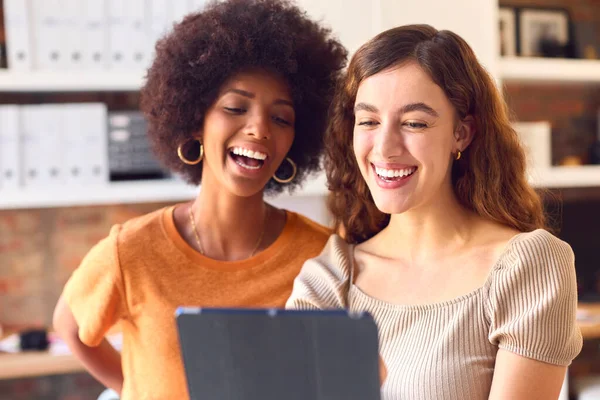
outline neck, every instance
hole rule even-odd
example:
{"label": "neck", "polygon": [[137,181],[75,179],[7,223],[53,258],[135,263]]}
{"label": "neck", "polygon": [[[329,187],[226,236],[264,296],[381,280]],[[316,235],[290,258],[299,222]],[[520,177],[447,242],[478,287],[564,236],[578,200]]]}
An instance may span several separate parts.
{"label": "neck", "polygon": [[471,231],[471,223],[473,214],[459,203],[451,186],[442,194],[438,193],[435,198],[426,203],[400,214],[392,214],[389,225],[377,236],[381,235],[381,250],[391,258],[402,257],[417,263],[421,260],[442,257],[446,254],[451,254],[456,248],[460,247],[470,239]]}
{"label": "neck", "polygon": [[207,256],[220,260],[238,260],[248,258],[255,249],[260,238],[266,228],[266,216],[268,206],[263,200],[263,195],[262,191],[250,197],[242,197],[234,195],[219,184],[203,178],[203,182],[201,190],[197,198],[191,206],[202,249]]}

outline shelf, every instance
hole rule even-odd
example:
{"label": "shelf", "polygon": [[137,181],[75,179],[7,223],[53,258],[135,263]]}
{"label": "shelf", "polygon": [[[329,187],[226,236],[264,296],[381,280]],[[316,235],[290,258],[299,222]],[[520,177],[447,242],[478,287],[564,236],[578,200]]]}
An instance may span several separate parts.
{"label": "shelf", "polygon": [[[137,91],[143,85],[145,72],[141,71],[112,70],[84,71],[12,71],[4,69],[0,71],[0,91],[7,92],[50,92],[95,91]],[[558,82],[600,82],[600,60],[516,57],[505,57],[500,60],[500,78],[505,81],[535,81]]]}
{"label": "shelf", "polygon": [[30,352],[26,353],[4,354],[0,353],[0,380],[52,375],[56,375],[83,372],[85,370],[80,361],[76,359],[74,355],[53,355],[47,352]]}
{"label": "shelf", "polygon": [[600,187],[600,165],[586,165],[584,166],[558,166],[545,170],[536,172],[532,174],[531,184],[536,187],[557,188],[597,187]]}
{"label": "shelf", "polygon": [[[67,186],[50,188],[24,189],[13,191],[4,191],[0,188],[0,209],[24,209],[100,205],[138,203],[177,202],[192,199],[197,195],[199,189],[176,180],[156,180],[158,181],[116,182],[104,185],[71,187]],[[561,188],[591,187],[600,186],[600,166],[583,166],[579,167],[554,167],[543,172],[537,172],[530,181],[534,187]],[[297,190],[293,195],[294,197],[309,196],[322,196],[327,194],[325,178],[323,174],[309,178],[301,189]],[[283,198],[291,196],[284,192],[278,198]]]}
{"label": "shelf", "polygon": [[549,82],[575,82],[600,83],[600,60],[571,59],[514,57],[509,58],[505,57],[500,60],[500,78],[504,81],[515,81],[522,82],[526,81]]}
{"label": "shelf", "polygon": [[4,69],[0,71],[0,92],[75,92],[79,91],[83,92],[94,91],[138,91],[144,82],[144,72],[136,72],[113,70],[83,71],[12,71]]}
{"label": "shelf", "polygon": [[[80,206],[137,203],[172,202],[184,201],[194,198],[197,194],[199,189],[179,181],[171,180],[156,180],[158,181],[132,182],[115,182],[104,185],[71,187],[65,186],[61,187],[30,189],[23,189],[15,191],[4,191],[0,188],[0,209],[24,209]],[[294,197],[305,196],[316,196],[326,194],[325,177],[321,175],[306,181],[303,188],[294,193]],[[286,194],[282,194],[279,198],[290,196]]]}
{"label": "shelf", "polygon": [[577,312],[578,324],[584,339],[600,339],[600,304],[594,303],[579,303]]}
{"label": "shelf", "polygon": [[196,189],[177,181],[166,180],[132,182],[116,182],[104,185],[71,187],[67,186],[30,189],[22,189],[14,191],[4,191],[0,189],[0,209],[15,209],[38,208],[115,204],[179,201],[193,198],[196,193]]}

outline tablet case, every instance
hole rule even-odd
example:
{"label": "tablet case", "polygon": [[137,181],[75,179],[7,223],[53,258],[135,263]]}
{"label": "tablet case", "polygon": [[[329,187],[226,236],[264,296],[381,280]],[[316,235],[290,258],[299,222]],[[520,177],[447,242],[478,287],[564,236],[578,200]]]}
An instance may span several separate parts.
{"label": "tablet case", "polygon": [[265,309],[217,309],[179,308],[176,317],[184,363],[191,400],[380,400],[380,390],[378,356],[378,337],[376,325],[368,314],[354,314],[343,311],[300,311]]}

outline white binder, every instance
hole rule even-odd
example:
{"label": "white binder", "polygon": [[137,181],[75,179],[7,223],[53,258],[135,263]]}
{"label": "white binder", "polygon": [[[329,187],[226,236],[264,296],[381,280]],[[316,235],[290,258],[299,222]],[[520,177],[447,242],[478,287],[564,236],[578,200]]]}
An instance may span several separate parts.
{"label": "white binder", "polygon": [[107,9],[105,0],[74,0],[81,3],[82,21],[81,20],[82,33],[82,39],[85,44],[82,54],[82,65],[84,69],[103,69],[107,67],[109,62],[108,45],[108,30]]}
{"label": "white binder", "polygon": [[172,26],[172,21],[170,17],[170,13],[169,0],[148,0],[149,18],[149,41],[150,53],[153,58],[154,54],[154,49],[156,42],[168,33]]}
{"label": "white binder", "polygon": [[34,50],[32,45],[30,29],[30,4],[29,0],[4,0],[4,12],[7,55],[8,67],[12,70],[27,70],[31,69],[33,64]]}
{"label": "white binder", "polygon": [[131,52],[129,58],[132,70],[144,70],[149,67],[151,53],[148,45],[150,34],[150,26],[149,13],[146,7],[145,0],[128,0],[126,12],[130,22],[129,29],[129,35],[128,39],[131,43]]}
{"label": "white binder", "polygon": [[108,0],[108,7],[107,11],[108,21],[110,58],[109,64],[110,68],[133,70],[142,70],[147,67],[149,60],[148,48],[149,32],[149,26],[146,16],[145,2],[142,0]]}
{"label": "white binder", "polygon": [[202,11],[205,7],[208,1],[209,0],[189,0],[189,13]]}
{"label": "white binder", "polygon": [[68,40],[68,31],[65,19],[65,14],[63,13],[61,0],[30,0],[32,5],[33,37],[35,45],[35,57],[34,68],[42,70],[62,70],[67,66],[68,54],[67,46]]}
{"label": "white binder", "polygon": [[21,186],[21,175],[20,158],[21,153],[20,138],[20,128],[19,107],[15,105],[2,105],[0,108],[0,191],[14,190]]}
{"label": "white binder", "polygon": [[40,119],[43,123],[43,113],[42,106],[38,105],[26,105],[21,107],[21,132],[22,158],[22,175],[23,186],[28,187],[40,187],[42,171],[44,169],[43,152],[45,151],[42,146],[40,128]]}
{"label": "white binder", "polygon": [[75,104],[65,104],[63,108],[64,128],[63,142],[66,183],[70,185],[86,185],[103,184],[108,182],[108,157],[106,133],[106,108],[104,104],[96,103],[77,103]]}
{"label": "white binder", "polygon": [[87,167],[87,158],[86,153],[88,150],[85,145],[86,139],[82,133],[82,129],[84,125],[83,116],[81,112],[81,104],[63,104],[63,110],[64,130],[62,140],[64,151],[65,182],[69,185],[77,186],[86,183],[84,172]]}
{"label": "white binder", "polygon": [[186,15],[189,14],[191,9],[189,0],[171,0],[170,3],[171,11],[170,15],[172,23],[177,23],[181,22]]}
{"label": "white binder", "polygon": [[99,103],[77,104],[80,115],[81,124],[79,134],[83,139],[83,147],[82,154],[85,160],[82,178],[86,184],[100,185],[109,183],[108,153],[107,124],[107,109],[105,104]]}
{"label": "white binder", "polygon": [[84,27],[83,9],[84,3],[80,0],[60,0],[62,13],[61,20],[62,18],[61,33],[65,41],[63,46],[64,54],[64,68],[71,70],[79,70],[83,68],[83,53],[87,46],[84,35],[83,25]]}
{"label": "white binder", "polygon": [[23,179],[25,188],[48,188],[55,187],[63,183],[63,158],[61,150],[62,141],[60,136],[61,132],[61,125],[60,105],[26,105],[21,108],[22,124]]}
{"label": "white binder", "polygon": [[46,104],[41,106],[43,116],[38,122],[39,126],[40,140],[42,147],[39,157],[41,167],[41,183],[43,186],[56,187],[65,183],[64,158],[64,149],[63,145],[64,125],[63,111],[64,107],[62,104]]}

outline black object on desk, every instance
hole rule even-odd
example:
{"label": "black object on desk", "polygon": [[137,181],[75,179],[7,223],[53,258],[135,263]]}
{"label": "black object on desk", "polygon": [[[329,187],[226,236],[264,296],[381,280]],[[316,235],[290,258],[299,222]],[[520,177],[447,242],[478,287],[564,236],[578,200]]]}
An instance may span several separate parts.
{"label": "black object on desk", "polygon": [[19,333],[20,343],[20,347],[22,351],[34,350],[39,351],[44,351],[48,349],[49,345],[48,336],[46,330],[30,330]]}

